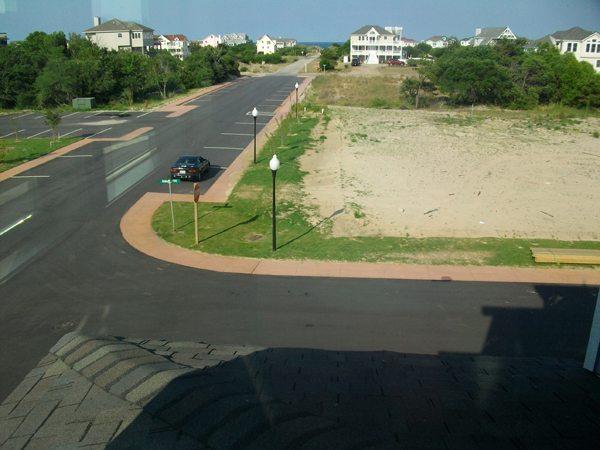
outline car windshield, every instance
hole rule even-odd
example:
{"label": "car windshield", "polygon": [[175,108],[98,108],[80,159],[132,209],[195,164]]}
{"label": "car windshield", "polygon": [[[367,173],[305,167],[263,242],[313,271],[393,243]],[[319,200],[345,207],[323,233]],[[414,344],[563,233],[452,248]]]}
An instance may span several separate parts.
{"label": "car windshield", "polygon": [[176,164],[195,164],[198,162],[198,158],[188,157],[182,157],[177,160]]}

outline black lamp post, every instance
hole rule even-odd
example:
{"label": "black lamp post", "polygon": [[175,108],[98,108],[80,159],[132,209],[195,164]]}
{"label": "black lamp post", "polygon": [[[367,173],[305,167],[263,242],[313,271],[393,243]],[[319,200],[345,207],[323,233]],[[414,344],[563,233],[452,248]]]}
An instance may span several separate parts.
{"label": "black lamp post", "polygon": [[273,220],[272,228],[273,230],[273,235],[272,240],[273,244],[272,251],[276,251],[276,198],[275,194],[276,190],[276,182],[275,184],[277,170],[279,169],[280,163],[275,154],[269,164],[272,171],[273,185],[273,214],[272,212]]}
{"label": "black lamp post", "polygon": [[256,164],[256,132],[257,118],[258,112],[256,108],[257,107],[255,107],[252,112],[252,114],[254,121],[254,164]]}
{"label": "black lamp post", "polygon": [[298,120],[298,92],[299,86],[297,82],[296,82],[295,86],[296,94],[296,117]]}

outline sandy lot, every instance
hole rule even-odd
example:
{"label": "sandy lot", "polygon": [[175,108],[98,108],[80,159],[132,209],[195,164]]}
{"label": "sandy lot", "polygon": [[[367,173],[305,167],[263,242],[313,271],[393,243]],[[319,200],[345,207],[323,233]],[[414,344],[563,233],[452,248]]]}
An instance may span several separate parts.
{"label": "sandy lot", "polygon": [[551,129],[524,120],[491,118],[473,121],[471,125],[461,126],[456,121],[465,121],[466,114],[331,107],[328,127],[315,130],[315,138],[327,137],[301,159],[301,167],[310,173],[305,179],[306,205],[319,212],[314,216],[314,223],[339,211],[332,219],[334,236],[501,237],[553,238],[564,240],[600,240],[600,140],[590,134],[600,130],[600,119],[592,118],[554,130],[554,122]]}

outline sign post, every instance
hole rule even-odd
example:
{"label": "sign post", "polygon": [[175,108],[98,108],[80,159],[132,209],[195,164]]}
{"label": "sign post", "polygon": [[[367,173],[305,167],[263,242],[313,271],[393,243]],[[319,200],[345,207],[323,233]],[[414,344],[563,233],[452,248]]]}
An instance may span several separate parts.
{"label": "sign post", "polygon": [[199,200],[200,194],[200,188],[199,184],[195,183],[194,186],[194,205],[195,227],[195,242],[197,246],[199,241],[198,236],[198,209],[197,205]]}
{"label": "sign post", "polygon": [[160,185],[161,184],[168,184],[169,186],[170,203],[172,216],[172,226],[173,232],[175,232],[174,215],[172,199],[172,195],[171,184],[174,183],[176,184],[181,182],[181,180],[179,179],[163,179],[159,180]]}

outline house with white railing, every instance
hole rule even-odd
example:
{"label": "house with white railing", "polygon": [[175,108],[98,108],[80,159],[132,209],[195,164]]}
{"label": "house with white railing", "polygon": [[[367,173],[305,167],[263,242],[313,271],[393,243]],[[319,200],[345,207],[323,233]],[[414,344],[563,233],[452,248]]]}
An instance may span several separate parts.
{"label": "house with white railing", "polygon": [[154,48],[158,50],[165,50],[169,51],[172,55],[182,60],[190,55],[187,38],[183,35],[159,35],[154,37]]}
{"label": "house with white railing", "polygon": [[368,25],[350,34],[350,53],[351,59],[359,59],[361,63],[374,64],[384,63],[391,59],[403,59],[402,27],[388,27],[384,28],[374,25]]}

